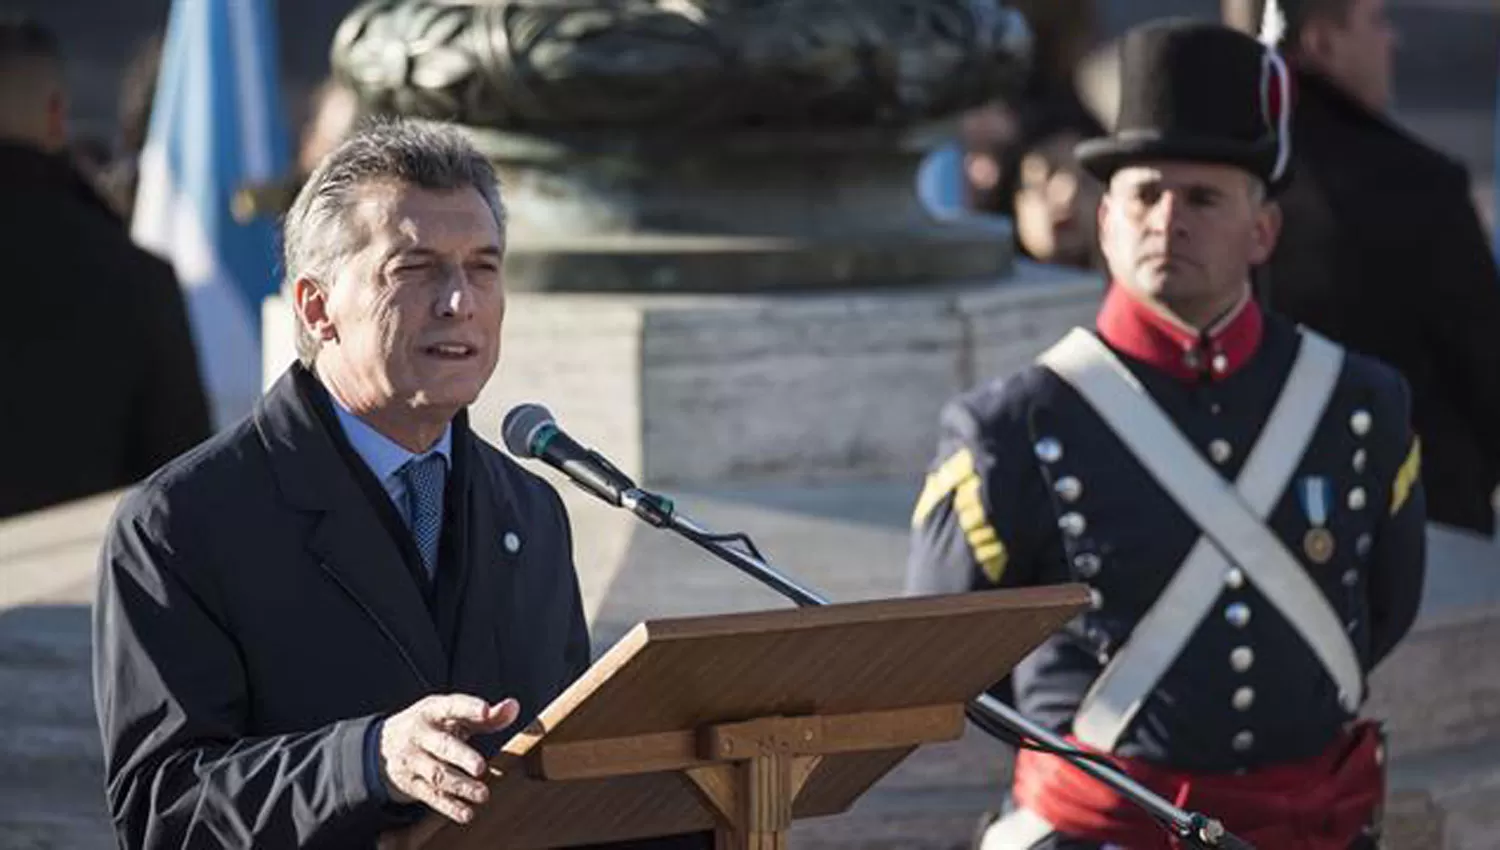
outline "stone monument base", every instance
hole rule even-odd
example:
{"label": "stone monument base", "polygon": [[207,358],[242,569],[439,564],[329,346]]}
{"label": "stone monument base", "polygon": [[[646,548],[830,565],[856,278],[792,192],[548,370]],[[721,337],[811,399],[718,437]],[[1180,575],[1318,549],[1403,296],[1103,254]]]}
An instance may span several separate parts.
{"label": "stone monument base", "polygon": [[[499,444],[500,422],[512,405],[532,401],[545,404],[574,437],[599,450],[636,479],[656,485],[920,477],[934,450],[940,406],[947,398],[978,381],[1014,372],[1075,324],[1090,324],[1104,289],[1100,276],[1021,262],[1002,280],[814,293],[704,295],[515,293],[510,296],[499,368],[472,410],[472,421],[481,435]],[[290,314],[283,300],[273,297],[264,307],[265,373],[268,385],[294,360]]]}

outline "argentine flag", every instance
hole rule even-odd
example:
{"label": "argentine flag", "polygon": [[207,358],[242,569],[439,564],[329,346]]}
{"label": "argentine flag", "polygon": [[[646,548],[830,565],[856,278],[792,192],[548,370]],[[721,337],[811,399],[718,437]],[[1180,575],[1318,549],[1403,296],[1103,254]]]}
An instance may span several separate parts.
{"label": "argentine flag", "polygon": [[148,134],[141,156],[132,230],[133,241],[171,262],[181,282],[216,428],[222,428],[248,413],[261,393],[260,309],[262,300],[277,289],[275,223],[263,217],[242,225],[232,216],[231,203],[237,189],[245,183],[269,181],[281,175],[288,162],[288,139],[280,102],[274,13],[268,0],[173,0]]}

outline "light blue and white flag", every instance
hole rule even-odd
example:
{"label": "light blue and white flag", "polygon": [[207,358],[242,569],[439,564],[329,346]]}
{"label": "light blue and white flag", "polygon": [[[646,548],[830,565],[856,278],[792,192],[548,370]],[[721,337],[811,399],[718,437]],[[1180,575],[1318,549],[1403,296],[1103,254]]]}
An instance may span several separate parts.
{"label": "light blue and white flag", "polygon": [[263,216],[243,225],[234,218],[230,205],[237,189],[246,183],[267,182],[282,174],[288,159],[288,138],[281,106],[274,13],[269,0],[173,0],[148,135],[141,157],[132,232],[135,242],[172,262],[182,286],[216,427],[222,428],[249,412],[261,392],[260,314],[262,300],[277,289],[275,223]]}

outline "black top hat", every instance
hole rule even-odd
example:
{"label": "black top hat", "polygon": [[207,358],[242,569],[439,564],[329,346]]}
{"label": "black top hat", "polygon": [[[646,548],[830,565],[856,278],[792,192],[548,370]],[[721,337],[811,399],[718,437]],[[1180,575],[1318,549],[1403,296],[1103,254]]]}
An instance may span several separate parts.
{"label": "black top hat", "polygon": [[1103,182],[1122,166],[1148,160],[1182,160],[1236,165],[1261,178],[1273,194],[1287,183],[1290,146],[1288,107],[1290,79],[1284,63],[1276,52],[1240,31],[1206,21],[1171,19],[1145,24],[1127,32],[1118,43],[1119,108],[1112,134],[1080,143],[1075,152],[1082,165]]}

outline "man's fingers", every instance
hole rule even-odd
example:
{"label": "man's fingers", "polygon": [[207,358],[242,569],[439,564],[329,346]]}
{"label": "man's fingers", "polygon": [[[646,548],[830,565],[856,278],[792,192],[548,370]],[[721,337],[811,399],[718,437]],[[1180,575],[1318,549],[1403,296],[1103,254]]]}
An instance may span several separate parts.
{"label": "man's fingers", "polygon": [[519,704],[514,698],[508,698],[489,708],[488,718],[481,724],[480,728],[486,731],[497,731],[513,724],[519,716]]}
{"label": "man's fingers", "polygon": [[473,814],[471,803],[484,803],[488,798],[488,788],[482,783],[464,776],[445,763],[425,753],[415,753],[407,761],[405,766],[411,779],[410,783],[412,796],[429,807],[460,823],[470,822]]}
{"label": "man's fingers", "polygon": [[463,775],[451,767],[434,759],[426,765],[426,770],[419,775],[431,786],[444,796],[457,798],[459,802],[482,803],[488,799],[488,789],[482,782]]}
{"label": "man's fingers", "polygon": [[429,698],[423,701],[420,715],[434,725],[454,720],[476,724],[484,722],[488,714],[489,704],[481,698],[465,694],[449,694]]}
{"label": "man's fingers", "polygon": [[480,754],[457,737],[437,728],[428,727],[418,731],[414,737],[414,743],[422,750],[443,762],[451,765],[472,777],[483,776],[486,761]]}
{"label": "man's fingers", "polygon": [[445,796],[429,786],[423,784],[422,793],[423,797],[422,802],[433,810],[459,824],[467,824],[471,822],[473,817],[473,808],[450,797]]}

